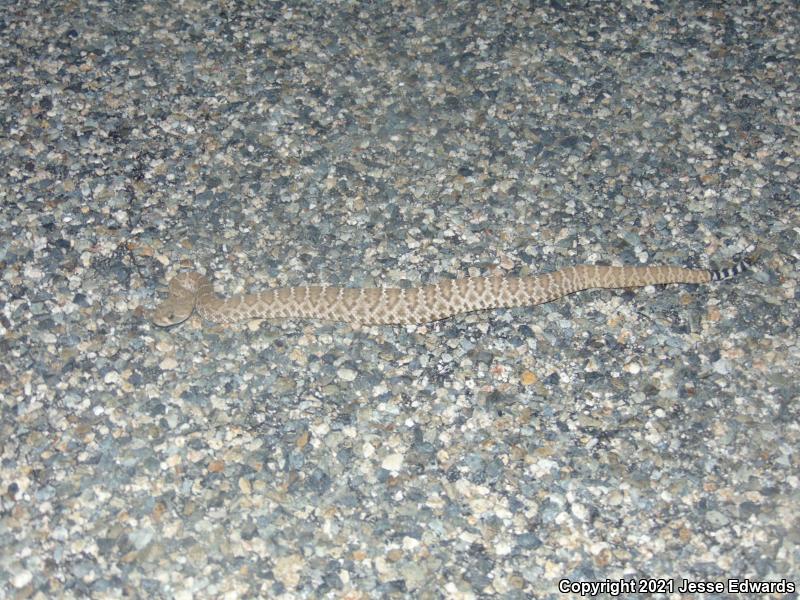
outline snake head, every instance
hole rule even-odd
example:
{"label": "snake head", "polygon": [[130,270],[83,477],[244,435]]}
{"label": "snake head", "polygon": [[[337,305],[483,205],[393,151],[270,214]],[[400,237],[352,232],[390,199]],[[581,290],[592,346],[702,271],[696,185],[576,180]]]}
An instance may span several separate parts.
{"label": "snake head", "polygon": [[168,327],[182,323],[190,317],[194,309],[194,303],[189,304],[177,302],[171,297],[169,297],[155,308],[150,314],[150,318],[153,323],[160,327]]}
{"label": "snake head", "polygon": [[182,323],[190,317],[195,308],[197,293],[197,277],[193,272],[176,276],[169,282],[169,296],[150,313],[150,320],[156,325],[162,327],[168,327]]}

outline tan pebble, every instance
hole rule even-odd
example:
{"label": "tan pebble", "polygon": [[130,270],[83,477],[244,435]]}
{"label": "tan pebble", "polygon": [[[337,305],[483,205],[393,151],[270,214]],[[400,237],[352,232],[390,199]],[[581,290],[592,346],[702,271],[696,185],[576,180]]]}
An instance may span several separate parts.
{"label": "tan pebble", "polygon": [[276,558],[273,573],[275,577],[288,588],[293,588],[300,582],[300,571],[304,568],[305,564],[302,556],[298,554],[294,554],[288,556]]}
{"label": "tan pebble", "polygon": [[744,349],[737,347],[731,347],[733,348],[728,348],[722,351],[721,355],[725,358],[736,360],[744,358],[745,354]]}
{"label": "tan pebble", "polygon": [[151,246],[147,245],[139,245],[131,243],[129,245],[129,249],[138,252],[139,256],[146,257],[152,257],[154,254],[154,250]]}
{"label": "tan pebble", "polygon": [[160,521],[162,516],[166,513],[167,509],[166,505],[162,502],[157,502],[151,512],[151,515],[156,522]]}
{"label": "tan pebble", "polygon": [[719,182],[719,178],[718,174],[710,174],[702,174],[699,178],[704,185],[713,185]]}
{"label": "tan pebble", "polygon": [[188,449],[186,456],[189,461],[193,463],[196,463],[205,458],[206,454],[200,451],[192,449]]}
{"label": "tan pebble", "polygon": [[310,435],[308,430],[305,430],[296,440],[296,444],[297,448],[301,449],[305,447],[309,441]]}
{"label": "tan pebble", "polygon": [[678,538],[681,542],[686,543],[691,539],[692,535],[691,530],[684,526],[679,529],[678,534]]}
{"label": "tan pebble", "polygon": [[300,365],[304,365],[307,364],[307,355],[302,349],[298,348],[294,348],[289,354],[289,356],[292,360]]}
{"label": "tan pebble", "polygon": [[243,477],[238,480],[239,489],[243,494],[248,495],[251,493],[251,486],[250,481]]}
{"label": "tan pebble", "polygon": [[538,380],[537,374],[527,370],[522,373],[520,378],[523,385],[531,385],[535,384]]}
{"label": "tan pebble", "polygon": [[389,550],[387,554],[387,559],[390,561],[395,562],[399,560],[403,557],[403,551],[399,548],[394,548]]}
{"label": "tan pebble", "polygon": [[214,460],[209,463],[208,467],[208,471],[214,473],[218,473],[223,471],[225,463],[221,460]]}
{"label": "tan pebble", "polygon": [[597,554],[595,558],[595,564],[601,567],[606,567],[610,563],[613,556],[610,550],[607,547]]}

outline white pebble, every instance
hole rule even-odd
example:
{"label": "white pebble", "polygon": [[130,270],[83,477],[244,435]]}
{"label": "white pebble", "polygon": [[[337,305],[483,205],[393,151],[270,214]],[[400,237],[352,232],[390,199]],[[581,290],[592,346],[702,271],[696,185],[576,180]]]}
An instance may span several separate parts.
{"label": "white pebble", "polygon": [[715,372],[721,375],[726,375],[730,374],[732,366],[730,360],[723,358],[721,358],[713,364],[713,368]]}
{"label": "white pebble", "polygon": [[163,370],[171,370],[175,369],[178,365],[177,361],[172,357],[165,357],[161,362],[159,366]]}
{"label": "white pebble", "polygon": [[20,589],[28,585],[32,580],[33,576],[30,571],[25,570],[15,574],[12,580],[12,584],[15,588]]}
{"label": "white pebble", "polygon": [[589,516],[589,512],[585,506],[580,503],[573,503],[571,507],[571,511],[573,515],[581,521],[586,521]]}
{"label": "white pebble", "polygon": [[337,372],[337,374],[341,380],[349,382],[354,380],[356,377],[356,372],[350,369],[346,368],[340,368]]}
{"label": "white pebble", "polygon": [[386,456],[383,460],[381,465],[383,469],[396,472],[400,470],[403,464],[404,457],[403,454],[398,453],[394,453]]}
{"label": "white pebble", "polygon": [[623,370],[631,374],[636,374],[640,373],[641,369],[641,365],[636,362],[631,362],[624,365]]}

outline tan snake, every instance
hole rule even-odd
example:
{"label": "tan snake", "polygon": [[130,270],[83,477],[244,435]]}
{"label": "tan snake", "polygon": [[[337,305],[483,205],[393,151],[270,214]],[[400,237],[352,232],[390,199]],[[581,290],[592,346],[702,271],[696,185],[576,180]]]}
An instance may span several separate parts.
{"label": "tan snake", "polygon": [[412,288],[347,288],[323,286],[307,286],[274,288],[256,293],[223,298],[216,294],[209,279],[197,272],[185,272],[177,275],[169,282],[169,295],[151,314],[152,321],[159,326],[167,327],[184,322],[195,311],[205,320],[218,323],[228,323],[252,319],[286,319],[299,318],[367,324],[418,324],[441,320],[458,314],[503,307],[532,306],[548,302],[578,291],[593,288],[630,288],[669,283],[705,283],[729,279],[748,269],[756,258],[754,252],[731,268],[718,270],[695,269],[669,266],[628,266],[620,267],[580,265],[534,276],[520,277],[472,277],[440,281],[430,285]]}

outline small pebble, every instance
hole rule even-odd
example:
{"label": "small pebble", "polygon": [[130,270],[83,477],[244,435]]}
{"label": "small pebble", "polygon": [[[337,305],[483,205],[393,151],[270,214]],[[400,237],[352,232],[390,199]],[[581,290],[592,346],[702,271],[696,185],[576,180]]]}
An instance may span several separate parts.
{"label": "small pebble", "polygon": [[399,471],[402,467],[404,460],[403,454],[397,453],[393,453],[384,457],[381,464],[382,468],[391,471],[395,472]]}
{"label": "small pebble", "polygon": [[351,382],[355,380],[357,375],[355,371],[348,368],[340,368],[337,372],[338,377],[342,380],[347,382]]}
{"label": "small pebble", "polygon": [[20,589],[25,587],[33,580],[33,575],[30,571],[24,570],[14,574],[12,580],[12,584],[15,588]]}
{"label": "small pebble", "polygon": [[171,357],[166,357],[161,361],[159,365],[162,370],[173,370],[179,365],[175,358]]}

